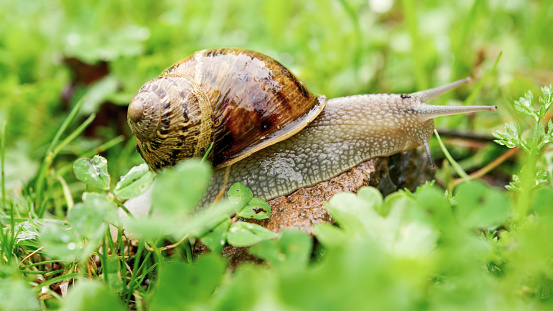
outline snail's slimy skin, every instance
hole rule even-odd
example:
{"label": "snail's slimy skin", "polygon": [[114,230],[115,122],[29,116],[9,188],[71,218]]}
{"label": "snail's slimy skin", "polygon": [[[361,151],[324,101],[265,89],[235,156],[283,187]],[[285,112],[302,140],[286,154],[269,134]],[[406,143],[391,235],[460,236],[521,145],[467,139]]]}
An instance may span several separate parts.
{"label": "snail's slimy skin", "polygon": [[[328,100],[326,107],[316,119],[296,135],[259,151],[231,166],[226,183],[227,188],[238,181],[252,189],[254,196],[268,200],[329,179],[371,158],[391,155],[423,145],[428,149],[428,141],[432,135],[434,128],[433,117],[443,115],[482,110],[494,110],[493,106],[435,106],[427,105],[420,100],[429,100],[466,81],[460,80],[447,86],[409,95],[387,94],[359,95],[332,99]],[[215,171],[210,188],[204,199],[204,203],[212,201],[225,185],[226,168],[221,168]]]}

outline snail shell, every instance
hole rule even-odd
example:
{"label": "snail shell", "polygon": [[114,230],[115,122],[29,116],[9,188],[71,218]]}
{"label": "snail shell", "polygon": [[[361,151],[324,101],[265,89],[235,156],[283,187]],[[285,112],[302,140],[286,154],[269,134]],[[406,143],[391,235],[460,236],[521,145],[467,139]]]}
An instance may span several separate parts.
{"label": "snail shell", "polygon": [[199,51],[168,68],[157,78],[145,84],[138,92],[132,100],[128,110],[128,121],[138,140],[137,149],[151,168],[156,171],[167,166],[172,166],[184,158],[203,156],[213,143],[209,158],[215,167],[222,167],[230,165],[269,145],[285,139],[297,133],[319,115],[327,102],[324,96],[316,97],[287,69],[275,60],[259,53],[237,49],[218,49]]}

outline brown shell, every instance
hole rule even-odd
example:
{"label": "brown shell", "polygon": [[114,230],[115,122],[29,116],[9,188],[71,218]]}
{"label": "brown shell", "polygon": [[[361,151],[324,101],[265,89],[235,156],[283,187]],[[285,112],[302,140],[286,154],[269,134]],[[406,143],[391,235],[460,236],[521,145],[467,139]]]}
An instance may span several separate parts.
{"label": "brown shell", "polygon": [[[160,99],[159,112],[152,113],[154,121],[150,120],[146,115],[148,109],[141,107],[136,113],[129,105],[129,122],[138,139],[138,149],[148,164],[156,170],[164,166],[173,165],[184,158],[202,155],[213,141],[213,146],[209,157],[215,167],[220,167],[230,165],[269,145],[285,139],[300,131],[320,113],[326,104],[325,96],[317,97],[312,93],[287,69],[272,58],[256,52],[239,49],[215,49],[199,51],[170,67],[157,78],[145,84],[135,98],[146,91],[155,92]],[[200,106],[211,106],[211,120],[205,120],[207,115]],[[139,133],[144,124],[148,129],[148,133]],[[203,142],[199,142],[195,136],[203,134]],[[184,99],[191,100],[194,105],[183,103]],[[158,122],[157,127],[151,123]],[[173,107],[177,103],[182,106]]]}

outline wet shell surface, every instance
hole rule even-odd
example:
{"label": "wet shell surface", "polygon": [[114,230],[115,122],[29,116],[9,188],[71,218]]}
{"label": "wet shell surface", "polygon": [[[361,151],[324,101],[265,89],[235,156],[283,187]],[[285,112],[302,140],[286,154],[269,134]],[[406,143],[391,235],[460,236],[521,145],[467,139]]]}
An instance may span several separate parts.
{"label": "wet shell surface", "polygon": [[216,49],[199,51],[175,64],[166,70],[158,77],[145,84],[134,97],[129,106],[128,121],[137,138],[137,149],[152,169],[157,170],[166,166],[172,166],[184,158],[204,156],[211,145],[211,151],[208,157],[215,167],[223,167],[234,163],[265,147],[286,139],[300,131],[319,115],[326,105],[325,96],[318,97],[313,94],[286,68],[274,59],[256,52],[239,49]]}

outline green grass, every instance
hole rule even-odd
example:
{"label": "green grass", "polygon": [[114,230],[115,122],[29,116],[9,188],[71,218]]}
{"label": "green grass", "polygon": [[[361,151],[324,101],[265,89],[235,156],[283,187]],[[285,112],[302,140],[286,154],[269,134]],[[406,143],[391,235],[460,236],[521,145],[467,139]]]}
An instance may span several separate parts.
{"label": "green grass", "polygon": [[[524,309],[549,310],[553,301],[553,244],[552,173],[550,89],[540,89],[553,82],[553,44],[548,21],[553,20],[553,7],[546,1],[395,1],[390,11],[375,13],[370,1],[345,0],[327,1],[217,1],[7,0],[0,11],[0,155],[0,310],[185,309],[356,309],[439,310]],[[444,153],[432,139],[433,155],[439,167],[437,185],[425,185],[413,193],[401,191],[383,199],[372,187],[334,197],[327,205],[338,226],[320,225],[315,228],[316,239],[293,229],[276,235],[237,220],[236,215],[266,217],[271,209],[237,185],[228,199],[208,210],[193,210],[211,170],[205,163],[190,162],[159,176],[154,204],[160,214],[148,219],[119,219],[114,210],[149,185],[153,177],[143,165],[125,120],[125,107],[141,85],[193,51],[214,47],[242,47],[268,54],[287,66],[314,92],[332,97],[363,93],[410,93],[472,75],[475,82],[437,100],[435,104],[460,103],[498,106],[498,113],[436,119],[437,131],[448,129],[485,136],[487,144],[441,137],[447,149]],[[263,266],[244,264],[231,272],[220,252],[220,241],[238,246],[253,245],[249,251],[266,262]],[[120,228],[124,224],[142,238],[131,248],[125,243]],[[193,239],[199,239],[215,251],[199,257],[192,256]],[[195,191],[172,196],[162,191],[178,184],[182,187],[195,186]],[[513,157],[491,168],[485,166],[509,152],[507,148],[518,148]],[[461,183],[459,177],[478,176],[481,180]],[[109,223],[117,233],[112,240]],[[490,141],[493,132],[500,144]]]}

